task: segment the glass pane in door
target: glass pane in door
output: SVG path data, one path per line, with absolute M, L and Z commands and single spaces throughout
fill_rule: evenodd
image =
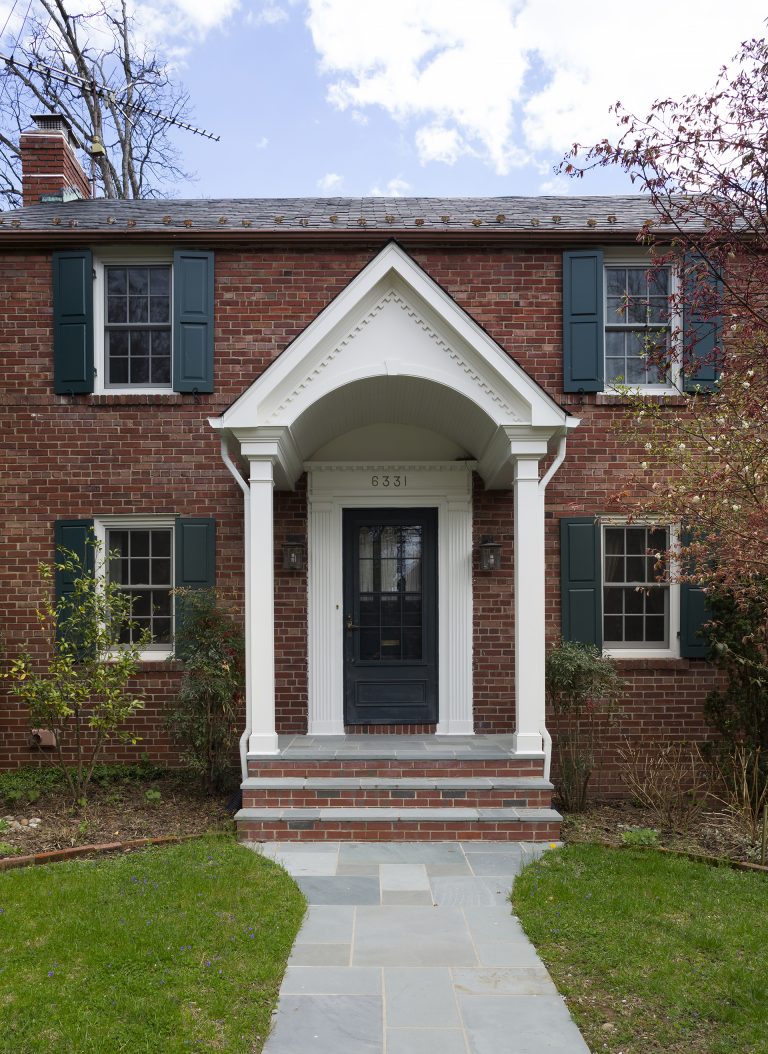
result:
M 402 525 L 367 525 L 358 528 L 358 606 L 360 623 L 359 656 L 361 660 L 420 661 L 423 657 L 422 617 L 423 613 L 422 583 L 423 527 Z

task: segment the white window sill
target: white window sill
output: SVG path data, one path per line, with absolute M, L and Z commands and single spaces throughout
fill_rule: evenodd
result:
M 140 651 L 138 657 L 140 662 L 164 662 L 173 657 L 174 653 L 173 649 L 145 650 Z M 116 661 L 120 656 L 120 652 L 112 652 L 106 656 L 106 661 Z
M 668 659 L 672 660 L 681 658 L 679 653 L 670 649 L 603 648 L 603 656 L 615 659 L 648 659 L 653 660 L 664 659 Z

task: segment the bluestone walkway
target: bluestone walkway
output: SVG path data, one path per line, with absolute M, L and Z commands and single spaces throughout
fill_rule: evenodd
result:
M 525 863 L 544 850 L 538 843 L 479 842 L 463 843 L 274 843 L 253 847 L 281 863 L 297 881 L 309 901 L 308 913 L 293 948 L 264 1054 L 538 1054 L 590 1054 L 541 960 L 511 912 L 508 896 L 514 877 Z

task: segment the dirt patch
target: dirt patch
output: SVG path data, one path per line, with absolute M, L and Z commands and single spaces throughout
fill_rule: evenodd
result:
M 11 805 L 0 800 L 0 856 L 37 853 L 93 843 L 123 841 L 135 838 L 189 835 L 230 828 L 232 814 L 227 805 L 230 794 L 211 798 L 187 773 L 170 773 L 150 780 L 116 780 L 106 785 L 91 787 L 87 805 L 74 808 L 69 797 L 63 790 L 47 788 L 33 804 L 17 802 Z M 29 821 L 40 820 L 37 826 L 30 826 Z
M 654 814 L 627 801 L 592 802 L 584 813 L 563 814 L 562 837 L 567 842 L 595 842 L 611 846 L 620 846 L 626 843 L 624 836 L 635 837 L 631 832 L 652 830 L 657 832 L 657 844 L 665 848 L 752 863 L 760 862 L 760 845 L 752 842 L 738 827 L 731 816 L 723 812 L 707 811 L 696 819 L 687 830 L 677 831 L 661 826 Z

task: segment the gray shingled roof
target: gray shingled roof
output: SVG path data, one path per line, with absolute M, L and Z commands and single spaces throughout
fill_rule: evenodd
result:
M 558 232 L 617 235 L 621 232 L 634 234 L 655 214 L 647 198 L 639 196 L 446 198 L 325 198 L 122 200 L 99 199 L 35 205 L 0 214 L 0 237 L 13 234 L 76 231 L 112 234 L 124 231 L 173 234 L 215 231 L 225 236 L 234 234 L 275 235 L 363 231 L 436 233 L 448 231 L 493 236 L 490 232 L 550 237 Z

